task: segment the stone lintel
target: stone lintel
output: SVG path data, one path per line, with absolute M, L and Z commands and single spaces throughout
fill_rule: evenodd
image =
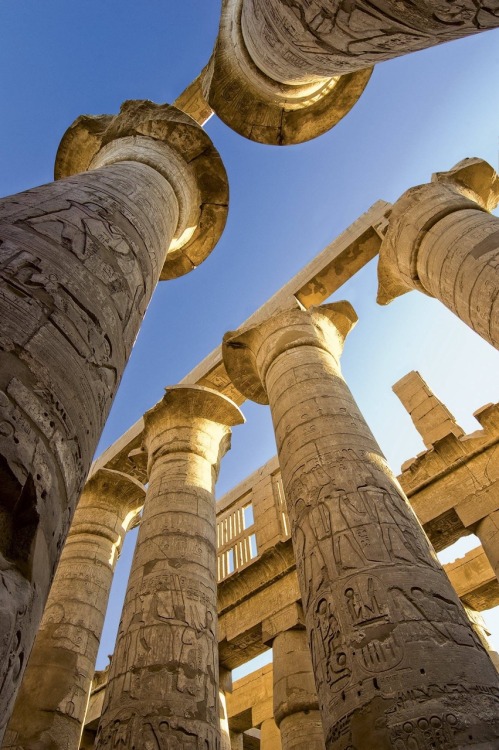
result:
M 262 306 L 240 326 L 245 327 L 264 319 L 276 311 L 289 306 L 291 301 L 297 299 L 305 309 L 322 303 L 361 268 L 374 258 L 379 251 L 381 240 L 376 228 L 385 220 L 392 206 L 388 202 L 379 200 L 366 212 L 359 217 Z M 239 405 L 246 400 L 232 385 L 222 361 L 221 347 L 218 347 L 181 380 L 182 384 L 194 383 L 212 388 L 226 395 Z M 146 482 L 145 471 L 141 472 L 128 460 L 129 452 L 140 447 L 144 419 L 140 419 L 94 462 L 91 473 L 103 466 L 131 473 L 139 479 Z
M 213 114 L 213 110 L 205 99 L 202 87 L 202 82 L 206 72 L 206 66 L 198 77 L 194 79 L 180 95 L 174 100 L 173 105 L 184 112 L 197 122 L 200 126 L 204 126 Z
M 277 635 L 291 629 L 296 629 L 305 630 L 305 620 L 302 606 L 300 601 L 292 601 L 289 605 L 265 618 L 262 622 L 262 640 L 264 644 L 271 646 L 273 641 Z
M 445 570 L 455 590 L 464 603 L 477 611 L 482 611 L 499 605 L 499 582 L 491 565 L 482 547 L 478 546 L 453 562 L 445 565 Z

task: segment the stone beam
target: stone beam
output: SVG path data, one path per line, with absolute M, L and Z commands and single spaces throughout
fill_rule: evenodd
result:
M 384 225 L 391 207 L 389 203 L 380 200 L 355 221 L 279 291 L 274 295 L 245 322 L 244 326 L 254 324 L 276 311 L 290 306 L 298 300 L 305 308 L 322 303 L 378 254 Z M 144 474 L 128 460 L 129 453 L 140 446 L 144 420 L 140 419 L 94 462 L 90 474 L 104 467 L 127 472 L 144 482 Z M 221 350 L 219 346 L 182 379 L 181 383 L 203 385 L 218 391 L 232 399 L 239 405 L 245 400 L 231 384 L 222 361 Z M 192 111 L 201 106 L 197 103 Z
M 499 605 L 499 584 L 494 571 L 482 547 L 479 546 L 453 562 L 443 566 L 454 588 L 461 599 L 467 606 L 479 612 Z

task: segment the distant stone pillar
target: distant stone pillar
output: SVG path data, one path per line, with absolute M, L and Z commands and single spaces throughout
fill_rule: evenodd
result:
M 466 159 L 449 171 L 433 175 L 432 182 L 409 189 L 394 205 L 389 217 L 388 228 L 380 249 L 378 303 L 384 304 L 409 291 L 416 289 L 439 300 L 464 322 L 495 347 L 499 347 L 499 219 L 489 213 L 499 202 L 499 177 L 490 165 L 479 159 Z
M 346 335 L 357 318 L 349 303 L 342 302 L 304 310 L 293 309 L 278 313 L 253 328 L 225 334 L 223 347 L 225 368 L 240 393 L 259 403 L 270 403 L 317 688 L 328 750 L 346 746 L 403 747 L 439 743 L 447 749 L 467 747 L 493 750 L 499 738 L 499 685 L 496 671 L 474 633 L 458 599 L 342 377 L 339 362 Z
M 199 264 L 213 247 L 223 227 L 227 201 L 227 179 L 219 157 L 203 129 L 176 108 L 140 101 L 125 103 L 119 116 L 80 117 L 63 137 L 57 157 L 56 176 L 61 180 L 0 201 L 0 317 L 3 322 L 0 343 L 0 660 L 0 742 L 32 644 L 58 559 L 104 423 L 156 281 L 181 275 Z
M 231 750 L 244 750 L 244 737 L 243 733 L 235 733 L 230 730 L 230 738 L 231 744 L 230 746 Z
M 283 750 L 324 750 L 325 746 L 323 728 L 320 713 L 307 635 L 305 630 L 294 628 L 278 634 L 273 641 L 273 683 L 274 717 L 281 734 L 281 742 Z
M 220 707 L 219 714 L 220 720 L 221 750 L 231 750 L 232 746 L 231 739 L 231 734 L 229 728 L 227 709 L 226 693 L 232 691 L 232 672 L 219 665 L 219 703 Z
M 433 3 L 416 0 L 409 6 L 394 1 L 376 0 L 356 0 L 350 3 L 319 0 L 243 0 L 241 25 L 244 42 L 253 62 L 269 77 L 287 84 L 319 76 L 331 76 L 354 71 L 392 58 L 499 26 L 499 11 L 495 3 L 464 1 L 457 4 L 447 2 Z
M 11 719 L 8 725 L 3 748 L 59 748 L 63 750 L 78 750 L 115 567 L 126 532 L 144 501 L 145 491 L 143 486 L 131 477 L 113 470 L 102 469 L 85 484 L 61 557 Z
M 114 654 L 111 662 L 108 685 L 96 743 L 98 750 L 113 750 L 117 747 L 135 748 L 187 746 L 217 748 L 220 743 L 218 680 L 216 527 L 214 488 L 220 461 L 230 444 L 230 426 L 244 422 L 241 412 L 230 400 L 217 392 L 198 386 L 179 386 L 167 389 L 164 399 L 144 416 L 144 441 L 148 457 L 148 489 Z
M 361 95 L 372 73 L 368 63 L 361 64 L 354 72 L 339 70 L 332 74 L 321 75 L 314 70 L 296 78 L 291 74 L 289 81 L 283 81 L 268 72 L 262 63 L 262 56 L 252 52 L 247 45 L 245 30 L 242 24 L 242 15 L 251 15 L 252 11 L 246 0 L 223 0 L 218 38 L 210 61 L 202 76 L 202 84 L 204 95 L 210 106 L 227 125 L 240 134 L 257 142 L 275 145 L 286 145 L 300 143 L 320 135 L 330 129 L 350 111 Z M 280 59 L 281 64 L 286 67 L 287 59 Z M 280 58 L 281 50 L 276 46 L 277 57 Z M 261 39 L 263 46 L 266 39 Z
M 281 738 L 281 734 L 273 718 L 268 718 L 263 721 L 260 728 L 260 750 L 282 750 Z
M 474 532 L 480 541 L 484 550 L 486 556 L 498 579 L 499 579 L 499 509 L 482 518 L 474 528 Z

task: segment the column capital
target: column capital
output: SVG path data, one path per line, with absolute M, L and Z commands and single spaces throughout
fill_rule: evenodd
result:
M 225 367 L 230 378 L 238 390 L 249 399 L 261 404 L 269 404 L 264 380 L 268 369 L 277 357 L 287 351 L 302 346 L 311 346 L 323 349 L 339 359 L 346 337 L 357 321 L 357 315 L 349 302 L 342 301 L 313 307 L 308 310 L 295 308 L 278 312 L 255 326 L 226 333 L 223 340 L 222 350 Z
M 222 10 L 218 38 L 203 81 L 204 94 L 211 107 L 227 125 L 241 135 L 254 141 L 271 145 L 287 145 L 305 142 L 326 132 L 339 122 L 358 101 L 372 74 L 372 68 L 330 77 L 313 76 L 311 81 L 288 85 L 267 76 L 253 60 L 244 41 L 241 24 L 243 0 L 224 0 Z
M 196 385 L 167 386 L 164 398 L 144 415 L 144 431 L 143 444 L 148 454 L 148 474 L 152 464 L 159 457 L 170 453 L 191 452 L 201 455 L 215 465 L 230 447 L 230 427 L 245 423 L 245 419 L 240 409 L 227 397 L 210 388 Z
M 436 224 L 449 215 L 461 210 L 492 211 L 499 202 L 499 177 L 491 165 L 479 158 L 466 158 L 447 171 L 434 173 L 430 182 L 410 188 L 394 203 L 388 218 L 388 227 L 380 249 L 377 302 L 383 306 L 412 289 L 428 293 L 418 277 L 418 254 L 421 243 Z
M 172 186 L 179 204 L 179 222 L 161 273 L 161 281 L 182 276 L 197 267 L 211 252 L 221 235 L 225 225 L 228 207 L 228 180 L 222 161 L 210 138 L 196 121 L 174 106 L 166 104 L 159 105 L 147 100 L 128 100 L 123 103 L 118 115 L 83 115 L 77 118 L 64 134 L 57 153 L 55 165 L 55 178 L 60 179 L 121 161 L 137 161 L 153 168 L 165 177 Z
M 271 646 L 275 638 L 282 633 L 292 630 L 305 630 L 305 617 L 302 606 L 300 602 L 294 602 L 268 617 L 262 620 L 262 642 L 266 645 Z
M 76 513 L 67 539 L 81 533 L 85 533 L 89 518 L 88 514 L 89 510 L 94 513 L 100 508 L 105 508 L 117 513 L 126 523 L 127 529 L 144 503 L 146 491 L 142 483 L 133 477 L 122 472 L 110 469 L 102 468 L 90 477 L 85 484 L 78 504 Z M 98 515 L 92 520 L 92 525 L 102 522 Z M 83 518 L 82 509 L 87 511 Z M 88 529 L 90 534 L 94 529 Z

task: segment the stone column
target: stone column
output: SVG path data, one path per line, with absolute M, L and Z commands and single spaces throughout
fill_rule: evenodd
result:
M 102 469 L 86 483 L 57 569 L 34 645 L 6 734 L 3 748 L 60 748 L 66 750 L 78 750 L 115 567 L 125 535 L 144 501 L 145 489 L 138 481 L 118 471 Z
M 499 739 L 499 689 L 497 673 L 472 629 L 460 603 L 342 377 L 339 362 L 344 340 L 357 317 L 349 304 L 342 302 L 309 309 L 283 311 L 252 328 L 226 334 L 223 347 L 225 367 L 235 386 L 248 398 L 271 407 L 318 695 L 328 750 L 361 747 L 409 748 L 423 745 L 451 748 L 476 747 L 492 750 Z
M 487 558 L 497 577 L 499 580 L 499 510 L 495 510 L 478 522 L 473 531 L 479 539 L 481 543 Z
M 281 734 L 281 742 L 283 750 L 325 750 L 324 735 L 320 713 L 307 635 L 304 629 L 294 628 L 278 634 L 273 641 L 274 717 Z
M 273 718 L 268 718 L 263 721 L 260 728 L 260 750 L 282 750 L 281 738 L 281 734 Z
M 119 116 L 81 117 L 63 136 L 56 163 L 57 182 L 0 201 L 0 445 L 0 741 L 36 631 L 57 562 L 102 429 L 156 281 L 184 274 L 202 261 L 213 247 L 224 225 L 227 197 L 226 176 L 219 157 L 206 134 L 194 121 L 173 107 L 140 101 L 125 103 Z
M 388 0 L 360 0 L 350 3 L 325 0 L 242 0 L 242 33 L 246 47 L 251 58 L 267 76 L 286 84 L 320 76 L 332 76 L 357 70 L 392 58 L 499 26 L 499 11 L 495 2 L 464 0 L 459 3 L 414 1 L 409 5 Z
M 232 692 L 232 672 L 219 665 L 219 710 L 220 726 L 221 742 L 220 746 L 221 750 L 231 750 L 231 734 L 229 728 L 227 709 L 226 692 Z
M 248 0 L 223 0 L 218 37 L 212 57 L 202 76 L 202 84 L 204 95 L 210 106 L 227 125 L 240 134 L 257 142 L 275 145 L 288 145 L 302 142 L 318 136 L 330 129 L 349 112 L 363 92 L 372 72 L 367 62 L 351 73 L 343 70 L 323 75 L 315 71 L 286 81 L 279 80 L 279 72 L 276 77 L 260 64 L 262 56 L 254 53 L 248 46 L 241 17 L 248 14 Z M 277 47 L 277 57 L 280 58 L 281 50 Z M 281 63 L 286 67 L 287 61 L 282 58 Z
M 119 745 L 128 748 L 200 747 L 215 748 L 220 744 L 218 680 L 216 527 L 214 488 L 220 461 L 230 444 L 230 426 L 244 422 L 241 412 L 228 398 L 210 389 L 197 386 L 179 386 L 168 389 L 163 400 L 145 415 L 144 440 L 148 457 L 148 489 L 106 694 L 96 745 L 101 750 L 113 750 Z
M 244 737 L 243 733 L 235 733 L 230 730 L 230 750 L 244 750 Z
M 276 724 L 280 731 L 283 750 L 325 750 L 324 735 L 314 678 L 310 652 L 305 626 L 305 620 L 302 605 L 296 602 L 273 614 L 262 622 L 262 642 L 273 648 L 273 713 Z
M 499 341 L 499 219 L 489 213 L 499 202 L 499 177 L 491 166 L 480 159 L 466 159 L 449 171 L 433 175 L 431 183 L 418 186 L 407 191 L 394 205 L 388 221 L 388 228 L 380 249 L 378 303 L 384 304 L 409 291 L 416 289 L 439 300 L 475 331 L 498 349 Z

